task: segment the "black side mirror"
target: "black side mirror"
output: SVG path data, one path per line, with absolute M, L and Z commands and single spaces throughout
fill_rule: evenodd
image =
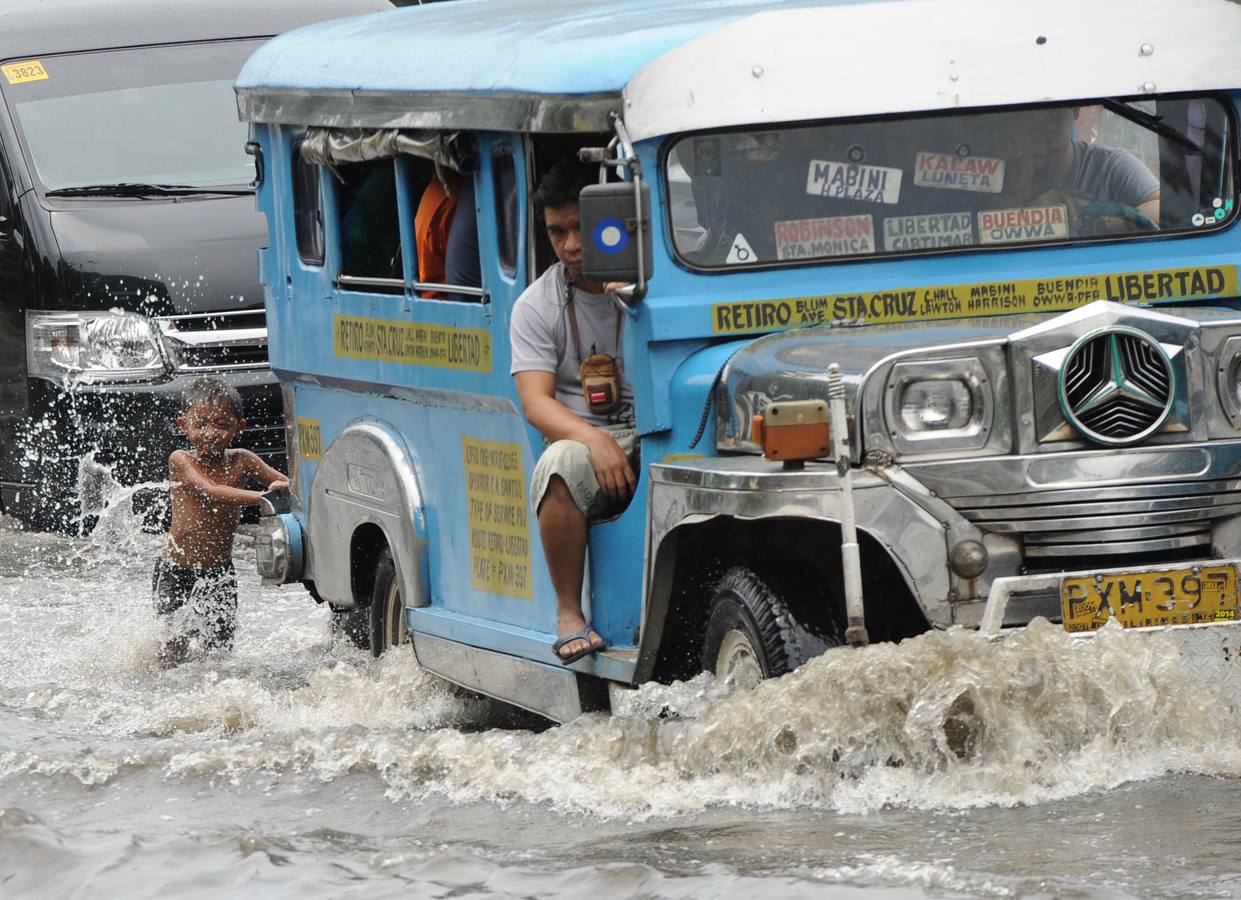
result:
M 649 189 L 645 184 L 640 185 L 641 221 L 640 229 L 634 185 L 631 181 L 586 186 L 580 194 L 580 213 L 583 261 L 583 274 L 590 280 L 604 282 L 645 283 L 652 275 L 651 208 Z
M 257 190 L 263 185 L 265 176 L 264 157 L 262 147 L 257 141 L 248 141 L 245 145 L 245 152 L 254 158 L 255 168 L 255 177 L 249 186 Z

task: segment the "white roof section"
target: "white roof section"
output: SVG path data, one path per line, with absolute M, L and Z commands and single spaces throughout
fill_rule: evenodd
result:
M 884 0 L 877 2 L 762 11 L 669 50 L 640 69 L 624 88 L 624 118 L 634 140 L 678 132 L 777 122 L 1186 91 L 1241 88 L 1241 3 L 1236 0 Z

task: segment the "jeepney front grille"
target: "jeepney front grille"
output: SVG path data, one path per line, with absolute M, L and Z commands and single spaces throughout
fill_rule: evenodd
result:
M 1210 544 L 1214 522 L 1241 514 L 1241 479 L 1188 479 L 1164 482 L 952 498 L 943 498 L 981 530 L 1021 537 L 1027 558 L 1136 555 L 1181 550 Z
M 265 314 L 261 309 L 233 312 L 190 314 L 162 317 L 157 320 L 164 334 L 176 372 L 183 374 L 203 374 L 260 369 L 269 365 Z

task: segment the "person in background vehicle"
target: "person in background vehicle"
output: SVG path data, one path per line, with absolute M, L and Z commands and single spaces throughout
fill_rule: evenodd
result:
M 582 188 L 594 180 L 592 171 L 568 159 L 557 164 L 542 179 L 534 198 L 558 261 L 526 289 L 515 303 L 510 328 L 513 375 L 526 418 L 543 434 L 547 445 L 532 476 L 531 495 L 558 607 L 557 636 L 552 650 L 564 665 L 605 648 L 605 643 L 584 618 L 581 603 L 588 522 L 617 514 L 627 505 L 636 486 L 633 392 L 624 375 L 622 343 L 624 316 L 602 285 L 583 278 L 578 197 Z
M 182 415 L 176 422 L 189 439 L 192 450 L 174 450 L 169 459 L 172 506 L 172 520 L 168 547 L 156 562 L 153 578 L 153 597 L 158 615 L 171 618 L 171 634 L 160 652 L 159 663 L 168 666 L 183 660 L 192 639 L 199 638 L 207 649 L 231 647 L 237 613 L 237 586 L 232 560 L 233 539 L 242 506 L 256 504 L 263 493 L 241 487 L 249 480 L 259 481 L 270 491 L 288 487 L 287 478 L 248 450 L 229 447 L 245 426 L 241 397 L 235 389 L 210 377 L 196 382 L 185 392 Z

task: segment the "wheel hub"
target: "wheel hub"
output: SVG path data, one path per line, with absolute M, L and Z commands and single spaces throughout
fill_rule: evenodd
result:
M 741 630 L 731 629 L 725 634 L 722 640 L 714 674 L 719 681 L 729 683 L 740 689 L 751 689 L 764 679 L 758 655 L 748 635 Z

